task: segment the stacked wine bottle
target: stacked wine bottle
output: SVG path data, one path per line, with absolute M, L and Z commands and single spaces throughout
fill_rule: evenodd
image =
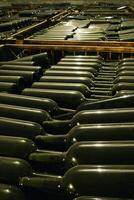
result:
M 32 20 L 33 19 L 29 18 L 15 19 L 17 20 L 13 19 L 9 21 L 9 17 L 6 22 L 3 22 L 3 19 L 0 23 L 0 37 L 1 41 L 2 39 L 4 40 L 10 37 L 12 37 L 12 35 L 17 33 L 20 30 L 25 28 L 26 27 L 31 25 L 32 24 Z
M 77 15 L 72 12 L 72 13 L 71 17 L 70 15 L 65 19 L 59 23 L 51 27 L 40 30 L 28 38 L 30 39 L 40 41 L 46 40 L 47 41 L 61 41 L 65 40 L 72 41 L 89 41 L 87 42 L 96 41 L 134 41 L 134 27 L 133 23 L 134 21 L 133 19 L 125 18 L 119 16 L 116 18 L 112 18 L 101 16 L 91 17 L 90 15 L 91 13 L 87 14 L 83 17 L 83 10 L 81 10 L 81 12 L 77 14 Z
M 110 200 L 123 199 L 134 199 L 133 189 L 134 183 L 134 161 L 133 157 L 134 149 L 134 97 L 133 93 L 134 89 L 133 80 L 134 72 L 133 68 L 134 58 L 125 58 L 120 61 L 107 61 L 100 56 L 83 55 L 75 56 L 67 55 L 55 64 L 50 66 L 50 56 L 48 60 L 47 53 L 35 54 L 37 55 L 28 56 L 11 61 L 5 61 L 0 63 L 0 78 L 1 82 L 0 103 L 0 182 L 0 196 L 1 200 L 32 200 L 55 199 L 65 200 L 70 199 L 85 200 L 106 199 Z M 2 86 L 9 83 L 14 84 L 16 90 Z

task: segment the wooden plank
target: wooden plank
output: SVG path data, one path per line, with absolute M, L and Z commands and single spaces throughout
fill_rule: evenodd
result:
M 81 46 L 77 45 L 78 46 L 74 45 L 66 45 L 68 46 L 62 45 L 41 45 L 35 44 L 37 45 L 33 44 L 23 44 L 19 43 L 21 44 L 6 44 L 5 46 L 9 48 L 19 48 L 24 49 L 24 48 L 28 49 L 32 49 L 49 50 L 59 50 L 70 51 L 74 51 L 81 52 L 79 51 L 96 52 L 103 52 L 120 53 L 134 53 L 134 48 L 132 47 L 117 47 L 101 46 L 89 46 L 85 45 Z
M 56 44 L 61 45 L 75 45 L 84 46 L 82 45 L 86 46 L 84 45 L 89 46 L 101 46 L 116 47 L 134 47 L 134 42 L 128 42 L 112 41 L 69 41 L 65 40 L 61 41 L 55 41 L 57 40 L 53 41 L 39 40 L 29 39 L 24 39 L 24 44 L 34 44 L 49 45 L 58 45 Z

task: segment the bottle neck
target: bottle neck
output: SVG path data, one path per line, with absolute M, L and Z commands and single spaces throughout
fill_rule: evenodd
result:
M 75 111 L 71 109 L 61 108 L 59 108 L 56 114 L 58 115 L 62 115 L 68 113 L 73 113 Z
M 36 136 L 35 140 L 37 145 L 39 149 L 48 149 L 52 150 L 51 149 L 60 151 L 64 151 L 66 149 L 67 145 L 66 135 L 44 135 L 46 136 L 38 135 L 40 136 Z M 39 153 L 42 150 L 38 150 Z
M 49 175 L 45 175 L 42 177 L 36 176 L 36 175 L 35 173 L 35 177 L 25 177 L 21 178 L 19 185 L 26 188 L 34 189 L 46 192 L 50 191 L 49 192 L 55 193 L 60 191 L 60 187 L 62 179 L 62 177 L 60 176 Z
M 70 120 L 73 116 L 75 114 L 76 110 L 71 111 L 73 112 L 68 112 L 61 114 L 60 114 L 56 116 L 54 116 L 54 119 L 57 120 Z
M 62 121 L 58 120 L 55 120 L 51 121 L 44 121 L 43 123 L 43 127 L 46 132 L 52 134 L 50 133 L 55 134 L 66 134 L 70 129 L 71 120 L 66 120 Z
M 51 151 L 45 151 L 42 153 L 38 153 L 40 152 L 35 153 L 31 153 L 29 156 L 29 159 L 30 161 L 39 163 L 41 165 L 49 167 L 49 166 L 51 167 L 53 165 L 58 166 L 62 166 L 64 163 L 64 159 L 66 154 L 61 152 Z

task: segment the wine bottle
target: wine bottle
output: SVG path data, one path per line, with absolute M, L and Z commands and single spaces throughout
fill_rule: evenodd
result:
M 133 71 L 134 70 L 133 65 L 131 66 L 132 65 L 125 66 L 127 65 L 123 66 L 122 66 L 118 68 L 116 74 L 117 74 L 124 71 Z M 133 64 L 134 64 L 134 63 L 133 62 Z
M 116 78 L 115 77 L 114 84 L 121 83 L 123 82 L 124 84 L 124 82 L 129 83 L 134 83 L 134 81 L 133 76 L 120 76 Z
M 51 89 L 47 89 L 31 88 L 27 88 L 23 90 L 21 94 L 23 95 L 34 96 L 46 98 L 49 98 L 55 101 L 60 107 L 72 109 L 76 109 L 78 105 L 85 101 L 86 99 L 82 93 L 78 91 L 70 90 L 65 90 Z M 82 88 L 83 90 L 83 85 Z
M 121 64 L 124 63 L 129 63 L 134 62 L 134 58 L 132 57 L 130 58 L 125 58 L 121 59 L 119 63 Z
M 77 60 L 82 59 L 96 59 L 99 60 L 97 59 L 103 60 L 103 58 L 99 55 L 74 55 L 76 56 L 72 55 L 74 56 L 68 55 L 63 58 L 67 59 L 65 58 L 70 59 L 79 59 Z
M 95 58 L 89 58 L 91 57 L 87 58 L 83 56 L 84 57 L 78 57 L 74 56 L 70 57 L 72 56 L 68 57 L 61 58 L 61 61 L 68 62 L 94 62 L 101 63 L 102 62 L 101 58 L 97 57 L 99 58 L 95 57 L 97 58 L 93 57 Z
M 48 149 L 62 151 L 66 151 L 69 147 L 75 143 L 82 141 L 114 141 L 123 140 L 134 140 L 134 124 L 132 123 L 118 123 L 112 124 L 92 124 L 86 125 L 86 124 L 74 126 L 66 135 L 50 135 L 52 134 L 44 135 L 38 135 L 35 137 L 35 141 L 39 149 Z
M 51 99 L 28 96 L 14 94 L 0 93 L 0 103 L 13 105 L 24 106 L 24 107 L 27 106 L 32 108 L 36 108 L 41 109 L 46 111 L 52 116 L 54 116 L 65 113 L 72 113 L 72 110 L 65 109 L 61 108 L 59 108 L 55 101 L 51 100 Z
M 114 198 L 110 197 L 97 197 L 93 196 L 95 197 L 91 196 L 82 196 L 74 199 L 75 200 L 125 200 L 126 199 L 127 200 L 126 198 L 118 198 L 112 197 Z M 128 200 L 131 200 L 129 198 Z
M 21 120 L 15 119 L 10 118 L 0 117 L 0 129 L 1 135 L 10 136 L 24 137 L 29 138 L 33 138 L 38 135 L 43 134 L 45 134 L 45 132 L 41 125 L 38 125 L 40 124 L 34 122 Z
M 107 165 L 111 164 L 115 165 L 122 164 L 126 164 L 130 165 L 134 164 L 133 158 L 131 154 L 134 150 L 134 141 L 102 141 L 88 142 L 90 141 L 86 142 L 78 142 L 72 145 L 67 151 L 68 152 L 60 152 L 46 151 L 39 153 L 34 152 L 29 155 L 29 160 L 32 161 L 33 165 L 35 164 L 36 165 L 37 164 L 39 171 L 40 169 L 39 168 L 44 171 L 46 170 L 46 165 L 48 169 L 52 166 L 54 166 L 58 168 L 60 174 L 64 174 L 66 171 L 74 166 L 79 165 L 97 164 L 98 165 Z
M 14 61 L 33 61 L 46 60 L 48 59 L 47 52 L 43 52 L 43 53 L 36 54 L 28 56 L 27 56 L 20 58 L 19 58 L 16 60 Z
M 100 77 L 104 78 L 103 77 L 105 78 L 110 78 L 111 83 L 113 83 L 114 78 L 115 80 L 116 75 L 116 71 L 110 70 L 103 70 L 105 71 L 101 70 L 98 75 L 98 77 L 96 77 L 96 79 Z M 108 83 L 108 79 L 107 80 Z
M 39 123 L 39 124 L 43 124 L 41 123 L 46 120 L 51 120 L 51 115 L 50 117 L 49 113 L 44 110 L 39 109 L 35 108 L 25 107 L 13 105 L 4 104 L 0 104 L 0 117 L 7 117 L 17 119 L 26 120 Z
M 40 75 L 44 74 L 43 73 L 42 68 L 39 66 L 27 66 L 23 65 L 25 66 L 21 65 L 11 65 L 7 64 L 9 65 L 4 65 L 0 66 L 0 70 L 9 70 L 24 71 L 32 71 L 38 73 Z
M 5 82 L 14 83 L 19 87 L 23 88 L 25 86 L 25 82 L 23 77 L 19 76 L 0 76 L 0 82 Z
M 24 71 L 10 70 L 0 70 L 0 76 L 22 76 L 25 80 L 27 84 L 31 84 L 33 81 L 37 80 L 38 74 L 37 72 L 31 71 Z
M 2 156 L 4 157 L 0 157 L 1 160 L 0 165 L 0 182 L 5 183 L 3 184 L 7 184 L 18 185 L 19 183 L 20 178 L 26 176 L 41 176 L 41 174 L 38 174 L 34 172 L 30 164 L 26 161 L 22 159 L 10 157 L 6 157 Z M 43 177 L 43 174 L 42 175 Z
M 134 90 L 134 83 L 130 83 L 122 82 L 121 83 L 117 83 L 117 84 L 113 86 L 112 90 L 112 94 L 115 95 L 116 93 L 117 92 L 121 90 Z
M 120 90 L 119 92 L 114 95 L 114 97 L 118 97 L 123 96 L 123 97 L 127 95 L 133 95 L 134 93 L 134 91 L 132 90 Z
M 62 122 L 59 120 L 47 121 L 43 122 L 43 126 L 46 132 L 56 134 L 56 133 L 60 133 L 64 134 L 68 132 L 70 129 L 76 125 L 85 124 L 91 124 L 96 123 L 94 124 L 103 123 L 118 123 L 129 122 L 133 122 L 133 116 L 134 112 L 133 108 L 120 108 L 118 109 L 112 109 L 88 110 L 81 111 L 76 114 L 69 120 L 63 120 Z M 61 131 L 60 124 L 62 124 L 62 129 Z
M 0 61 L 0 65 L 9 65 L 7 64 L 14 65 L 19 65 L 19 66 L 23 65 L 26 66 L 24 65 L 29 66 L 36 66 L 36 62 L 30 61 L 22 61 L 13 60 L 9 61 Z
M 32 62 L 37 63 L 35 64 L 44 67 L 42 68 L 47 68 L 49 65 L 49 61 L 48 57 L 47 52 L 45 52 L 41 53 L 32 55 L 19 58 L 13 61 L 19 61 L 19 62 L 23 61 L 21 62 L 26 61 L 34 61 Z
M 131 107 L 133 107 L 134 105 L 133 106 L 134 95 L 132 94 L 130 94 L 124 93 L 125 96 L 113 97 L 109 99 L 100 100 L 92 102 L 88 101 L 90 102 L 86 101 L 84 102 L 78 106 L 76 112 L 78 112 L 84 110 L 97 109 L 101 109 L 116 108 Z
M 133 99 L 134 97 L 132 93 L 134 92 L 132 90 L 130 91 L 127 90 L 127 93 L 126 90 L 122 90 L 122 95 L 121 94 L 120 96 L 120 91 L 114 95 L 115 96 L 109 99 L 105 99 L 96 101 L 92 101 L 91 103 L 91 100 L 87 100 L 79 105 L 76 110 L 75 113 L 71 112 L 73 113 L 68 113 L 68 118 L 70 118 L 76 113 L 83 110 L 100 109 L 117 108 L 129 107 L 133 107 Z M 124 96 L 122 97 L 123 94 L 124 95 L 126 96 Z M 59 118 L 57 117 L 56 117 L 57 119 Z M 67 118 L 67 115 L 66 116 Z
M 102 76 L 98 76 L 94 79 L 97 81 L 99 81 L 104 82 L 109 84 L 110 82 L 110 85 L 112 81 L 113 83 L 114 77 L 110 77 Z
M 93 79 L 94 79 L 94 75 L 90 72 L 80 70 L 82 71 L 80 71 L 76 70 L 78 71 L 73 71 L 71 70 L 65 71 L 61 69 L 62 70 L 51 70 L 53 69 L 49 70 L 49 69 L 45 71 L 43 75 L 46 76 L 66 76 L 70 77 L 68 76 L 75 77 L 87 77 Z
M 97 70 L 99 70 L 101 68 L 101 64 L 97 62 L 67 62 L 61 61 L 57 63 L 58 67 L 59 65 L 66 66 L 70 66 L 68 65 L 73 66 L 88 67 L 93 67 Z
M 41 191 L 45 191 L 45 190 L 49 191 L 52 196 L 57 195 L 55 194 L 59 193 L 63 194 L 67 199 L 68 196 L 68 199 L 73 198 L 80 196 L 86 195 L 95 196 L 101 196 L 105 197 L 105 196 L 125 198 L 133 198 L 134 196 L 133 192 L 134 182 L 134 166 L 132 165 L 127 165 L 123 166 L 117 165 L 108 165 L 110 166 L 104 165 L 81 165 L 74 167 L 69 170 L 65 173 L 63 177 L 59 176 L 55 177 L 57 176 L 44 175 L 44 177 L 25 177 L 21 178 L 20 183 L 21 186 L 31 190 L 31 189 Z
M 121 62 L 118 64 L 118 68 L 123 67 L 124 67 L 127 66 L 125 67 L 129 66 L 133 66 L 134 62 L 134 59 L 133 61 L 131 60 L 132 61 Z
M 13 93 L 17 93 L 19 90 L 18 86 L 14 83 L 8 82 L 0 82 L 0 92 L 6 92 Z
M 50 155 L 50 159 L 52 156 L 51 154 L 55 155 L 56 158 L 57 157 L 57 152 L 49 152 L 42 150 L 37 149 L 37 147 L 35 143 L 31 140 L 26 138 L 17 137 L 9 136 L 0 136 L 0 156 L 13 157 L 14 157 L 27 160 L 28 161 L 29 161 L 33 168 L 34 169 L 39 172 L 39 171 L 45 173 L 43 172 L 48 172 L 59 173 L 59 163 L 58 165 L 55 157 L 55 162 L 56 160 L 55 165 L 51 165 L 50 167 L 50 162 L 47 156 L 49 153 Z M 42 166 L 43 159 L 45 159 L 46 156 L 46 161 L 48 160 L 48 162 L 45 162 Z M 40 160 L 42 156 L 44 154 L 42 161 Z M 62 171 L 61 169 L 60 171 Z M 60 160 L 60 157 L 59 158 Z
M 132 71 L 126 70 L 122 71 L 117 74 L 117 77 L 122 76 L 134 76 L 134 71 L 130 70 Z
M 58 65 L 60 66 L 56 65 L 55 65 L 51 66 L 52 67 L 48 70 L 56 70 L 54 71 L 58 70 L 69 71 L 69 70 L 74 71 L 79 71 L 77 70 L 81 71 L 85 71 L 90 72 L 96 76 L 98 73 L 98 71 L 92 67 L 79 67 L 81 66 L 77 67 L 72 67 L 74 66 L 70 67 L 71 66 L 67 67 L 69 66 L 64 66 Z
M 91 94 L 91 92 L 87 86 L 83 84 L 77 83 L 63 83 L 57 82 L 59 83 L 55 82 L 34 82 L 31 87 L 33 88 L 42 89 L 51 89 L 66 90 L 73 90 L 81 92 L 85 97 L 89 97 Z
M 13 27 L 13 23 L 11 22 L 3 22 L 5 23 L 1 23 L 0 26 L 1 32 L 7 31 L 11 31 L 12 27 Z
M 37 151 L 37 147 L 35 143 L 31 140 L 26 138 L 20 137 L 8 136 L 0 135 L 0 156 L 17 157 L 17 158 L 28 159 L 28 156 L 32 153 L 36 152 Z
M 12 200 L 10 199 L 15 200 L 25 200 L 25 196 L 23 192 L 18 188 L 14 186 L 10 185 L 2 184 L 0 184 L 0 199 L 3 200 Z
M 59 77 L 55 76 L 43 76 L 40 78 L 40 82 L 60 82 L 65 83 L 63 82 L 68 83 L 82 83 L 86 85 L 90 88 L 92 86 L 94 86 L 94 83 L 92 79 L 87 77 L 82 77 L 66 76 L 62 77 L 64 76 L 57 76 Z

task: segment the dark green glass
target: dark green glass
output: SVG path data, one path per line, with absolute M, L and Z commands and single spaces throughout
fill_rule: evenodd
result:
M 121 91 L 117 91 L 119 92 L 115 94 L 114 97 L 118 97 L 122 96 L 125 97 L 127 95 L 133 95 L 134 93 L 134 91 L 132 90 L 119 90 Z
M 99 55 L 76 55 L 74 56 L 68 55 L 63 58 L 68 59 L 79 59 L 77 60 L 82 59 L 88 59 L 92 60 L 93 59 L 97 59 L 98 62 L 98 59 L 102 60 L 102 57 Z
M 123 75 L 125 76 L 120 76 L 116 78 L 115 77 L 114 84 L 120 83 L 124 82 L 123 83 L 125 82 L 126 83 L 134 83 L 134 81 L 133 76 L 127 76 Z
M 48 112 L 47 112 L 43 110 L 34 108 L 18 106 L 14 105 L 2 104 L 0 104 L 0 117 L 7 117 L 17 119 L 26 120 L 36 122 L 40 124 L 42 124 L 43 121 L 47 120 L 51 120 L 51 118 Z
M 79 62 L 96 62 L 100 63 L 102 60 L 98 57 L 97 59 L 97 55 L 95 59 L 95 56 L 93 59 L 91 56 L 91 59 L 89 55 L 89 58 L 86 58 L 86 56 L 81 57 L 75 56 L 71 56 L 73 57 L 69 56 L 71 57 L 67 56 L 63 58 L 61 58 L 61 61 L 68 62 L 76 62 L 74 61 Z
M 125 97 L 114 97 L 110 99 L 100 100 L 99 100 L 95 102 L 89 102 L 87 101 L 78 106 L 76 112 L 83 110 L 94 109 L 101 109 L 116 108 L 131 107 L 133 107 L 134 106 L 133 101 L 134 103 L 134 95 L 130 95 L 126 94 Z
M 45 89 L 29 88 L 27 88 L 22 91 L 22 95 L 23 95 L 35 96 L 45 98 L 49 98 L 55 101 L 56 101 L 57 104 L 61 107 L 65 108 L 74 109 L 81 103 L 85 100 L 85 98 L 83 94 L 81 92 L 72 90 L 67 90 Z
M 44 130 L 43 130 L 42 126 L 37 123 L 34 122 L 21 120 L 15 119 L 10 118 L 0 117 L 0 131 L 1 135 L 10 136 L 24 137 L 29 138 L 34 138 L 36 136 L 41 134 L 45 134 Z
M 38 75 L 42 75 L 43 73 L 42 68 L 39 66 L 27 66 L 23 65 L 25 66 L 21 65 L 13 65 L 7 64 L 9 65 L 4 65 L 0 66 L 0 70 L 8 70 L 23 71 L 30 71 L 28 72 L 32 71 L 38 73 Z
M 102 165 L 110 165 L 108 164 L 116 165 L 120 164 L 119 165 L 123 164 L 132 165 L 134 164 L 134 161 L 132 155 L 134 151 L 134 141 L 97 141 L 93 142 L 78 142 L 71 146 L 66 153 L 64 152 L 47 151 L 42 153 L 37 153 L 35 152 L 30 154 L 29 158 L 32 163 L 34 164 L 38 163 L 38 167 L 39 166 L 44 169 L 45 172 L 47 166 L 48 169 L 48 165 L 50 168 L 52 165 L 58 168 L 58 170 L 60 174 L 64 174 L 67 170 L 74 166 L 79 165 L 93 164 Z
M 7 64 L 13 65 L 17 65 L 22 66 L 20 65 L 34 66 L 36 65 L 36 63 L 32 61 L 20 61 L 15 60 L 11 61 L 0 61 L 0 65 L 9 65 Z
M 68 110 L 59 108 L 57 104 L 53 100 L 46 98 L 36 97 L 28 96 L 13 94 L 4 93 L 0 93 L 0 103 L 8 104 L 13 105 L 23 106 L 27 106 L 32 108 L 36 108 L 44 110 L 51 114 L 52 116 L 55 115 L 66 112 L 70 111 Z
M 94 75 L 90 72 L 84 71 L 80 70 L 82 71 L 78 70 L 80 71 L 76 70 L 78 71 L 72 71 L 71 68 L 69 72 L 69 70 L 67 71 L 61 70 L 63 69 L 59 70 L 54 70 L 50 69 L 52 70 L 46 70 L 43 75 L 46 76 L 66 76 L 70 77 L 68 76 L 77 77 L 87 77 L 93 79 L 94 79 Z
M 133 70 L 129 71 L 130 70 L 126 70 L 119 72 L 117 76 L 117 77 L 122 76 L 134 76 L 134 71 Z
M 126 200 L 123 198 L 116 198 L 112 197 L 114 198 L 110 197 L 99 197 L 85 196 L 80 196 L 82 197 L 78 197 L 73 200 Z M 130 200 L 132 199 L 127 199 Z
M 90 87 L 94 85 L 94 83 L 92 79 L 87 77 L 82 77 L 66 76 L 62 77 L 64 76 L 57 76 L 59 77 L 55 76 L 43 76 L 40 78 L 40 82 L 58 82 L 65 83 L 63 82 L 68 83 L 80 83 L 84 84 L 90 88 Z
M 121 64 L 125 62 L 126 63 L 130 62 L 134 62 L 134 58 L 132 57 L 130 58 L 124 58 L 120 61 L 120 65 Z
M 81 61 L 75 62 L 76 61 L 72 62 L 67 62 L 61 61 L 57 63 L 57 65 L 61 65 L 64 66 L 62 65 L 66 66 L 70 66 L 68 65 L 73 66 L 71 65 L 75 66 L 88 67 L 94 67 L 97 71 L 100 67 L 101 69 L 101 64 L 97 62 L 79 62 Z
M 25 196 L 23 192 L 18 188 L 14 186 L 10 185 L 2 184 L 0 184 L 0 199 L 3 200 L 12 200 L 10 199 L 15 200 L 25 200 Z
M 128 66 L 133 66 L 134 62 L 134 60 L 130 60 L 132 59 L 125 61 L 121 62 L 122 60 L 120 62 L 118 65 L 118 68 Z
M 37 72 L 33 71 L 24 71 L 10 70 L 2 70 L 4 69 L 0 70 L 0 76 L 22 76 L 25 80 L 27 84 L 29 84 L 36 80 L 37 80 L 38 74 Z
M 28 56 L 23 57 L 16 60 L 14 61 L 35 61 L 44 60 L 44 61 L 48 59 L 47 54 L 47 52 L 43 52 L 43 53 L 36 54 Z
M 28 156 L 32 153 L 36 151 L 37 151 L 37 147 L 33 141 L 29 139 L 25 138 L 9 136 L 6 136 L 0 135 L 0 156 L 17 157 L 17 158 L 28 159 Z
M 19 181 L 20 178 L 26 176 L 32 176 L 33 172 L 31 167 L 28 162 L 27 162 L 24 160 L 18 158 L 0 157 L 1 162 L 0 163 L 0 182 L 7 184 L 9 184 L 18 185 Z
M 101 196 L 105 197 L 105 196 L 125 198 L 133 198 L 134 196 L 133 190 L 134 184 L 134 166 L 132 165 L 108 165 L 110 166 L 104 165 L 81 165 L 74 167 L 69 170 L 65 173 L 63 177 L 59 176 L 54 176 L 46 175 L 46 177 L 37 177 L 33 178 L 25 177 L 21 179 L 20 184 L 20 185 L 29 189 L 31 189 L 41 191 L 49 190 L 50 191 L 52 196 L 58 193 L 59 192 L 66 196 L 64 197 L 67 198 L 74 198 L 76 197 L 85 195 L 86 196 Z
M 113 86 L 112 91 L 113 95 L 115 95 L 118 91 L 125 90 L 134 90 L 134 83 L 130 83 L 122 82 L 121 83 L 117 83 L 117 84 Z
M 51 135 L 51 134 L 43 136 L 44 135 L 40 135 L 36 136 L 35 140 L 38 147 L 42 149 L 48 149 L 62 151 L 66 151 L 71 145 L 80 141 L 106 141 L 131 140 L 129 141 L 134 140 L 134 123 L 117 123 L 113 124 L 92 124 L 86 125 L 86 124 L 74 126 L 66 135 Z
M 0 76 L 0 82 L 4 82 L 17 83 L 15 84 L 21 88 L 23 88 L 25 84 L 25 82 L 23 78 L 24 77 L 18 76 Z
M 33 88 L 44 89 L 51 89 L 66 90 L 73 90 L 81 92 L 85 97 L 89 97 L 91 94 L 91 92 L 87 86 L 83 84 L 77 83 L 65 83 L 49 82 L 34 82 L 31 87 Z
M 70 129 L 76 125 L 84 124 L 88 124 L 109 123 L 118 123 L 133 122 L 134 109 L 132 108 L 120 108 L 118 109 L 112 109 L 88 110 L 81 111 L 76 114 L 69 120 L 65 120 L 61 121 L 59 120 L 47 121 L 43 122 L 43 126 L 46 131 L 46 132 L 51 133 L 63 133 L 63 134 L 67 133 Z M 61 129 L 62 126 L 62 131 Z
M 117 74 L 123 71 L 133 71 L 134 69 L 133 67 L 134 63 L 131 64 L 133 65 L 126 64 L 128 65 L 121 65 L 117 70 L 116 74 Z
M 58 65 L 60 66 L 56 65 L 52 65 L 54 66 L 50 66 L 52 67 L 48 70 L 56 70 L 54 71 L 59 70 L 69 71 L 69 69 L 72 71 L 78 71 L 78 70 L 82 71 L 86 71 L 90 72 L 95 75 L 99 74 L 98 73 L 97 70 L 92 67 L 79 67 L 81 66 L 76 67 L 72 66 L 73 67 L 64 66 Z
M 13 93 L 17 93 L 19 90 L 18 85 L 17 87 L 16 83 L 6 82 L 0 82 L 0 92 L 6 92 Z
M 132 63 L 134 62 L 134 58 L 132 57 L 125 57 L 127 58 L 123 58 L 119 61 L 119 65 L 121 65 L 125 63 L 125 64 L 133 62 Z M 127 30 L 123 29 L 125 30 L 121 30 L 121 32 L 126 32 L 124 33 L 128 32 L 127 33 L 130 31 L 131 32 L 132 31 L 134 27 L 130 29 L 125 29 Z M 127 22 L 126 21 L 126 23 L 127 23 Z M 128 28 L 128 27 L 127 26 L 127 28 Z M 119 30 L 119 32 L 120 32 L 120 31 Z

